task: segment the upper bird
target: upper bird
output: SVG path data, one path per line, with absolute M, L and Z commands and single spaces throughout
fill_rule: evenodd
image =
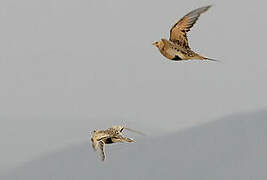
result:
M 187 37 L 187 32 L 189 32 L 191 27 L 195 24 L 201 14 L 207 11 L 211 6 L 210 5 L 208 6 L 202 7 L 192 11 L 187 14 L 181 19 L 171 28 L 170 32 L 170 36 L 169 40 L 162 38 L 162 39 L 158 41 L 153 43 L 153 45 L 154 45 L 158 48 L 162 55 L 171 60 L 177 61 L 184 60 L 196 59 L 201 60 L 209 60 L 216 61 L 216 60 L 201 56 L 190 49 Z

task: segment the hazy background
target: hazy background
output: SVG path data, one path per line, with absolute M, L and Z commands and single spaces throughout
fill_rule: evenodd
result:
M 181 131 L 157 137 L 149 137 L 143 138 L 136 136 L 138 143 L 109 145 L 106 146 L 106 152 L 107 156 L 106 161 L 102 163 L 96 153 L 94 153 L 87 142 L 47 154 L 13 170 L 0 178 L 6 180 L 72 180 L 76 179 L 83 180 L 91 179 L 142 180 L 152 180 L 173 179 L 194 180 L 198 179 L 205 180 L 263 180 L 267 178 L 267 158 L 266 154 L 267 150 L 266 132 L 267 126 L 267 111 L 258 111 L 258 112 L 235 115 L 228 116 L 217 121 L 208 123 Z
M 113 124 L 126 124 L 131 127 L 147 132 L 151 137 L 180 130 L 184 128 L 214 120 L 229 114 L 255 111 L 267 108 L 266 93 L 267 62 L 264 55 L 267 25 L 264 19 L 266 15 L 266 3 L 260 0 L 250 1 L 220 1 L 168 0 L 164 1 L 88 0 L 0 0 L 0 94 L 1 98 L 0 105 L 0 171 L 6 171 L 49 152 L 88 141 L 88 131 L 97 128 L 106 128 Z M 199 53 L 211 58 L 220 59 L 222 63 L 192 61 L 188 62 L 172 62 L 165 59 L 151 43 L 163 37 L 168 38 L 171 26 L 184 15 L 195 8 L 210 4 L 215 5 L 207 13 L 203 14 L 190 33 L 189 38 L 191 47 Z

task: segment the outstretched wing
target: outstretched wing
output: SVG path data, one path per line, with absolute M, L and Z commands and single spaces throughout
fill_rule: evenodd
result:
M 170 33 L 170 41 L 171 41 L 180 45 L 186 48 L 190 48 L 189 47 L 188 41 L 186 33 L 189 32 L 191 27 L 193 27 L 193 26 L 198 19 L 200 15 L 208 10 L 211 6 L 205 6 L 192 11 L 191 12 L 187 14 L 181 19 L 171 28 Z
M 99 132 L 94 132 L 91 138 L 92 146 L 92 147 L 94 150 L 95 151 L 97 150 L 99 143 L 99 141 L 110 137 L 111 136 L 103 131 L 97 131 Z
M 91 142 L 93 150 L 96 151 L 98 147 L 98 143 L 99 145 L 98 141 L 94 140 L 92 137 L 91 140 L 92 144 Z
M 123 128 L 125 129 L 132 132 L 145 136 L 145 134 L 139 131 L 125 127 Z
M 102 162 L 103 161 L 105 160 L 105 151 L 104 146 L 105 148 L 105 143 L 103 141 L 99 141 L 99 147 L 101 152 L 100 153 Z

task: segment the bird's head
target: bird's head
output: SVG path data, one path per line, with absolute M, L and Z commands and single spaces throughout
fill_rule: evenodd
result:
M 160 51 L 164 46 L 164 44 L 162 40 L 160 40 L 153 43 L 154 47 L 155 45 Z
M 95 134 L 97 131 L 98 130 L 92 130 L 94 131 L 89 131 L 87 132 L 92 134 L 91 135 Z
M 95 130 L 91 132 L 91 142 L 93 143 L 95 140 L 95 133 L 98 131 Z M 90 131 L 89 132 L 90 134 Z
M 88 132 L 92 134 L 91 135 L 92 138 L 96 136 L 99 131 L 100 130 L 93 130 L 91 133 L 90 131 Z

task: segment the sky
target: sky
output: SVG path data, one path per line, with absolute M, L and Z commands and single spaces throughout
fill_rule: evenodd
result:
M 22 163 L 29 161 L 46 153 L 77 144 L 88 140 L 88 131 L 106 128 L 114 124 L 123 124 L 146 132 L 152 136 L 175 131 L 210 121 L 235 113 L 256 111 L 267 108 L 266 93 L 267 62 L 264 56 L 267 25 L 262 18 L 266 16 L 264 1 L 257 0 L 253 1 L 195 1 L 191 0 L 185 1 L 169 0 L 165 1 L 87 0 L 24 0 L 1 0 L 0 5 L 0 99 L 0 147 L 0 172 L 8 170 Z M 170 27 L 190 10 L 210 4 L 214 6 L 201 16 L 188 35 L 190 45 L 196 52 L 211 58 L 219 59 L 222 63 L 193 61 L 183 62 L 172 62 L 164 58 L 151 43 L 164 37 L 168 39 Z
M 91 179 L 114 179 L 121 180 L 125 179 L 134 180 L 136 179 L 145 180 L 178 179 L 189 180 L 201 179 L 212 180 L 248 180 L 255 179 L 259 180 L 266 179 L 267 175 L 266 169 L 267 165 L 267 141 L 265 141 L 267 124 L 267 111 L 258 111 L 251 113 L 242 113 L 224 117 L 216 121 L 203 124 L 188 128 L 178 132 L 174 132 L 157 137 L 143 137 L 129 133 L 125 134 L 136 139 L 137 143 L 119 143 L 106 146 L 106 160 L 102 163 L 98 154 L 94 152 L 92 148 L 88 149 L 88 143 L 83 143 L 62 149 L 58 151 L 49 153 L 11 171 L 4 176 L 0 175 L 0 179 L 11 180 L 17 179 L 22 180 L 33 180 L 37 179 L 44 180 L 65 180 L 78 179 L 82 180 Z

